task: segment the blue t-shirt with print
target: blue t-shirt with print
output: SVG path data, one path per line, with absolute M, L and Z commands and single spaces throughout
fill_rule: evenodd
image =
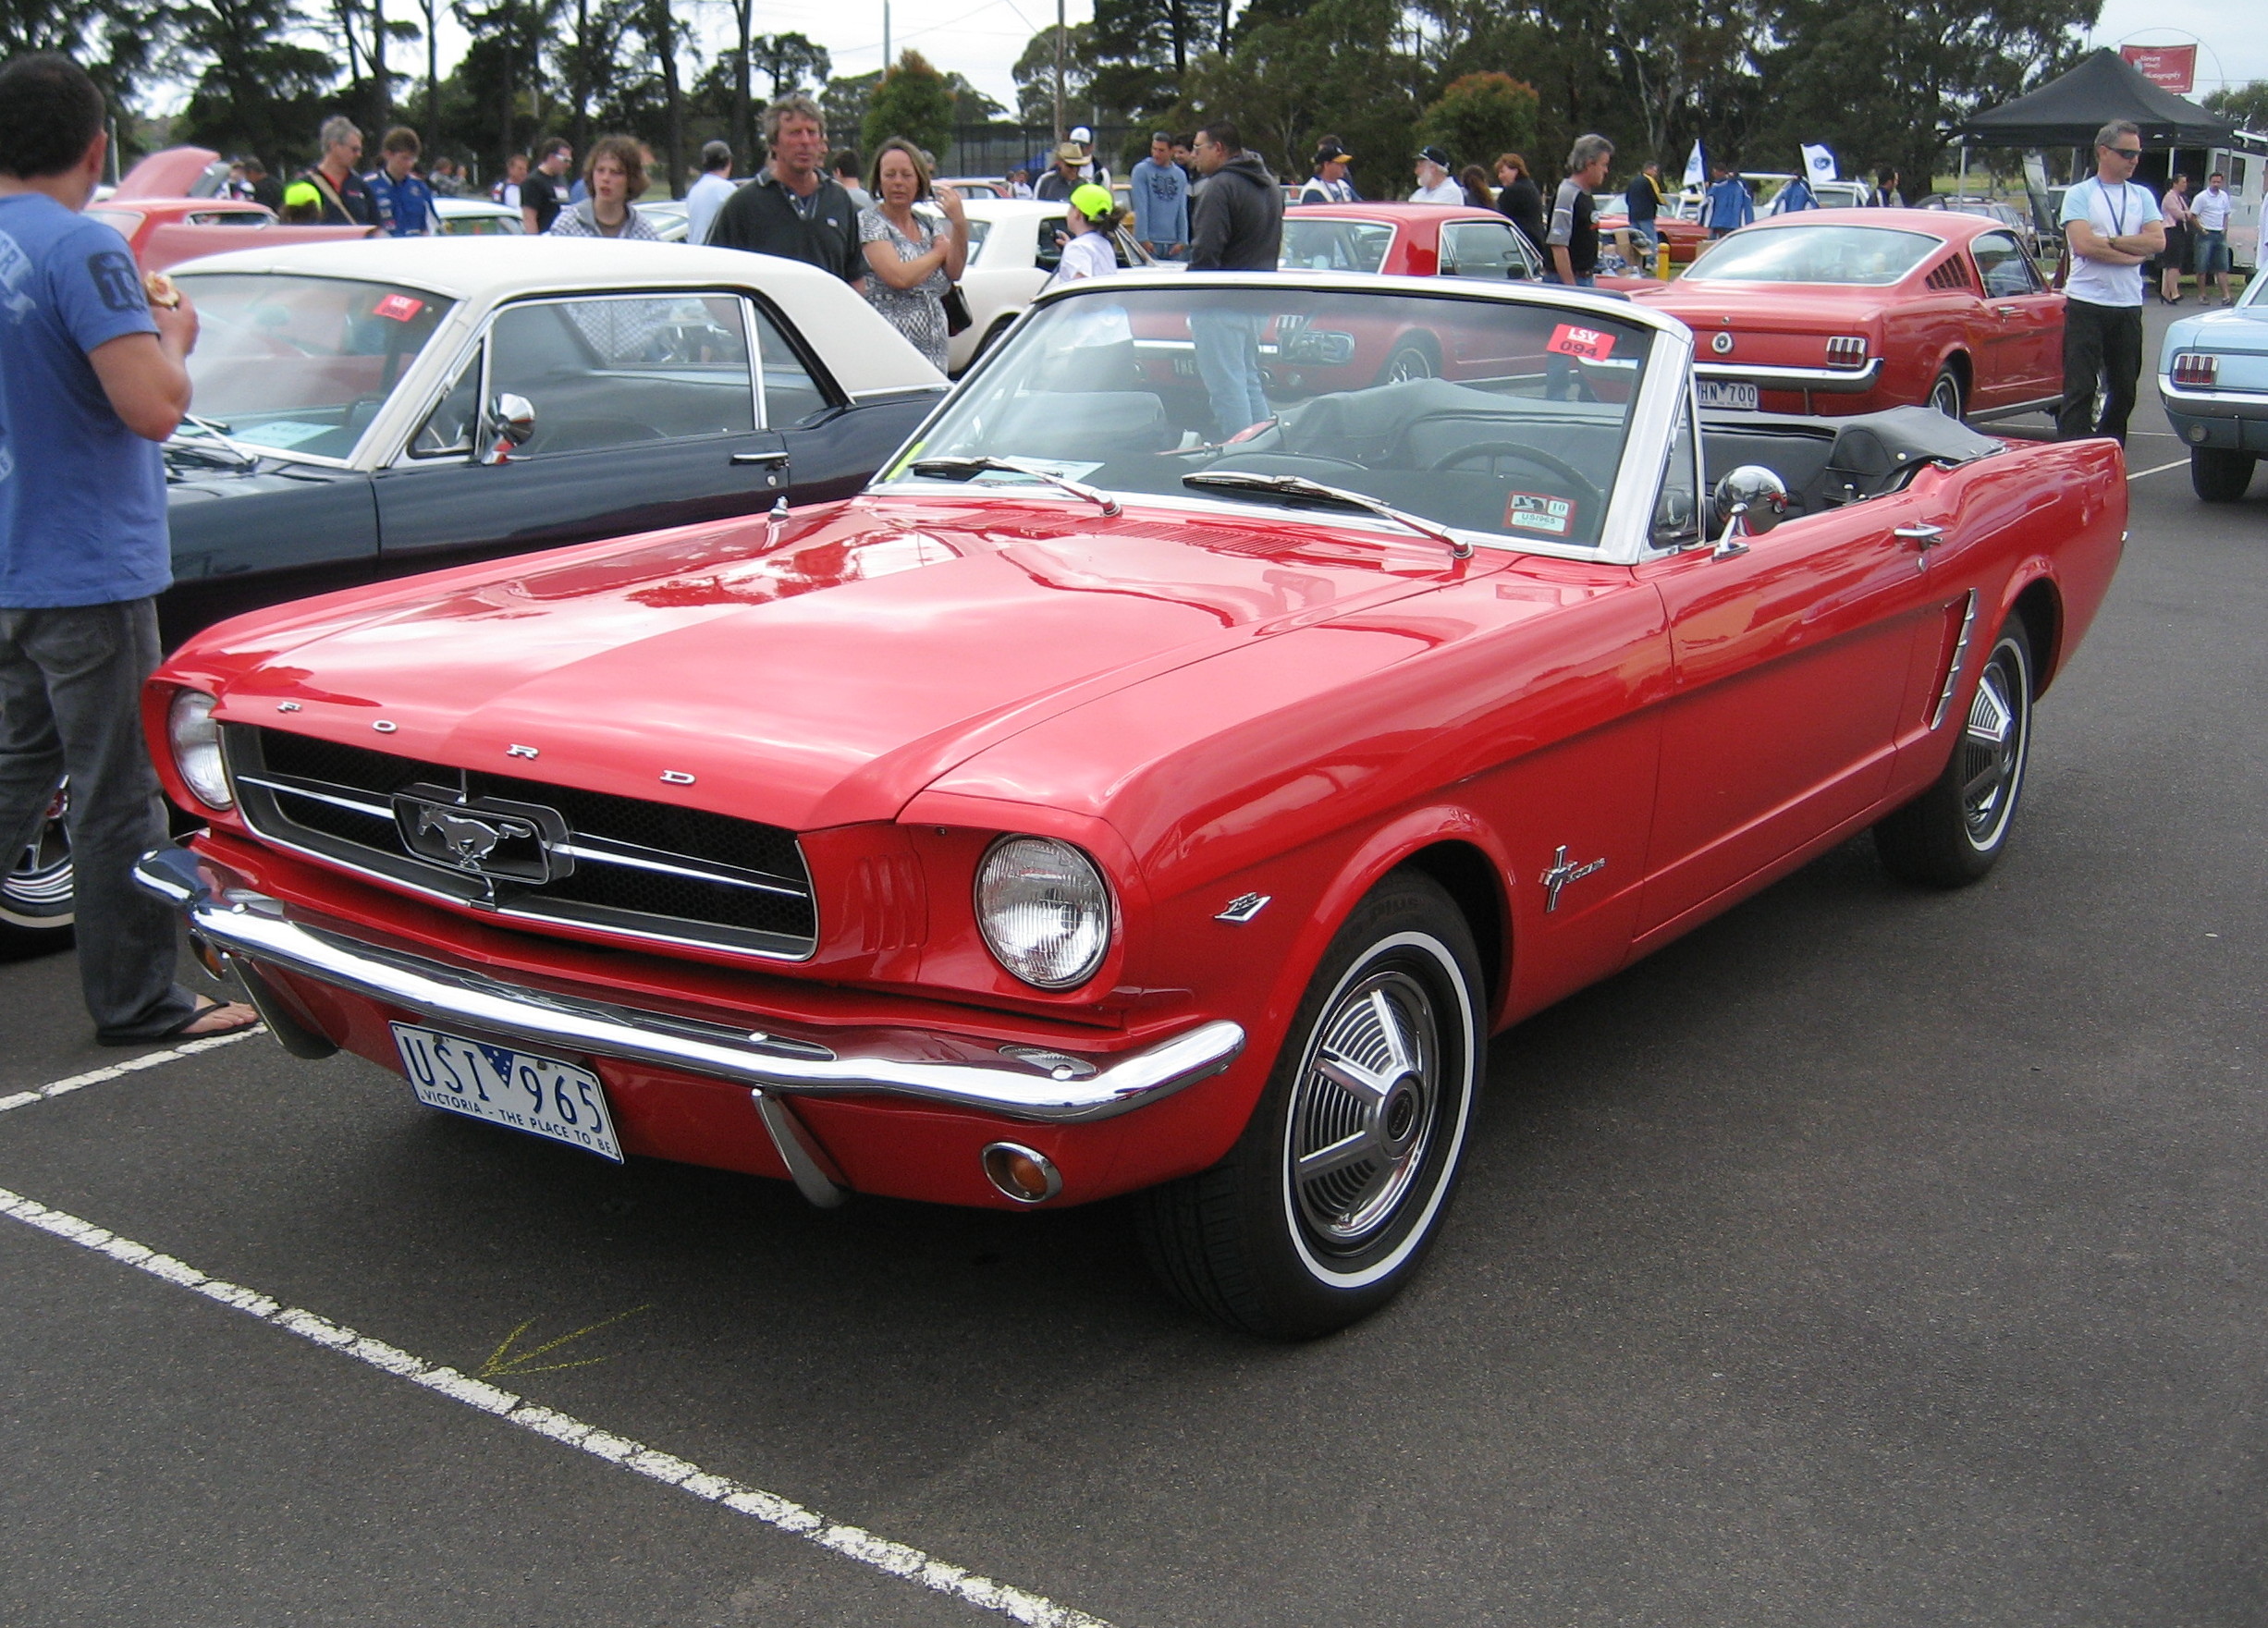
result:
M 24 609 L 99 605 L 153 596 L 171 584 L 164 466 L 160 447 L 130 432 L 112 408 L 88 357 L 98 347 L 124 335 L 156 332 L 139 272 L 123 239 L 108 225 L 78 214 L 41 193 L 0 197 L 0 608 Z

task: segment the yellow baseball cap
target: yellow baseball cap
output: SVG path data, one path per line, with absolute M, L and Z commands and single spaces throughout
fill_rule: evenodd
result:
M 1087 183 L 1073 190 L 1068 199 L 1069 205 L 1090 221 L 1098 219 L 1110 213 L 1115 206 L 1111 193 L 1098 184 Z

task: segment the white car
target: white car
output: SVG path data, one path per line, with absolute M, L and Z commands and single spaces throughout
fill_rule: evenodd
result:
M 476 236 L 523 235 L 524 220 L 520 209 L 484 198 L 441 196 L 433 200 L 444 236 Z
M 957 375 L 1023 313 L 1060 264 L 1066 210 L 1061 202 L 979 197 L 963 200 L 971 238 L 968 263 L 959 283 L 973 316 L 972 325 L 950 341 L 948 372 Z M 1131 229 L 1122 229 L 1113 237 L 1117 261 L 1122 268 L 1151 268 L 1159 265 L 1133 238 Z

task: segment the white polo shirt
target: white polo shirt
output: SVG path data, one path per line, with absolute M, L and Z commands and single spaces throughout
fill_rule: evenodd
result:
M 2103 240 L 2128 235 L 2161 218 L 2159 200 L 2145 187 L 2130 182 L 2106 187 L 2091 177 L 2067 190 L 2059 220 L 2064 225 L 2086 219 Z M 2097 306 L 2140 308 L 2144 301 L 2143 265 L 2110 265 L 2075 253 L 2065 290 L 2068 298 Z
M 2211 232 L 2225 232 L 2231 206 L 2231 196 L 2225 189 L 2217 193 L 2209 189 L 2195 197 L 2192 208 L 2200 229 Z

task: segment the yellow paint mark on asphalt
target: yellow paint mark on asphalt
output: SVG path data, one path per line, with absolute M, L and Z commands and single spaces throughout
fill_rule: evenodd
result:
M 600 1364 L 612 1359 L 607 1356 L 544 1364 L 535 1360 L 652 1307 L 651 1304 L 635 1307 L 517 1353 L 512 1349 L 536 1320 L 530 1318 L 510 1331 L 479 1368 L 476 1377 L 484 1380 L 509 1376 L 561 1370 Z

